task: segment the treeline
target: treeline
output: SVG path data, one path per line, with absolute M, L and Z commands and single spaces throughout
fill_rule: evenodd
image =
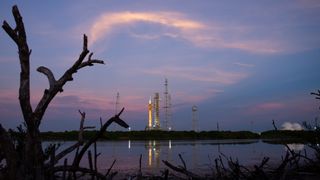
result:
M 298 143 L 298 142 L 305 143 L 310 143 L 315 144 L 319 143 L 320 134 L 319 131 L 309 131 L 311 130 L 303 131 L 294 131 L 284 130 L 280 130 L 274 131 L 276 130 L 270 130 L 272 131 L 268 131 L 262 132 L 260 136 L 262 138 L 264 142 L 273 143 L 282 143 L 284 142 L 289 143 L 293 142 Z
M 265 131 L 260 134 L 248 131 L 203 131 L 199 132 L 189 131 L 126 131 L 113 131 L 109 132 L 105 132 L 100 140 L 162 140 L 166 140 L 170 139 L 173 140 L 208 139 L 263 139 L 267 141 L 289 141 L 291 140 L 297 142 L 316 142 L 318 135 L 313 131 Z M 78 131 L 66 131 L 64 132 L 42 132 L 41 136 L 43 140 L 78 140 Z M 84 131 L 84 139 L 88 139 L 92 137 L 97 131 Z

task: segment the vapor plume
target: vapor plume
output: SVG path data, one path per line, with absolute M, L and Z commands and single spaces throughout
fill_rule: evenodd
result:
M 298 123 L 297 123 L 286 122 L 282 124 L 282 130 L 292 130 L 290 131 L 299 130 L 303 130 L 303 127 Z

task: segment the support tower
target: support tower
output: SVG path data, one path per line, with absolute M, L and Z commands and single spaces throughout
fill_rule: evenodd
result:
M 117 93 L 115 107 L 115 114 L 119 114 L 118 113 L 120 101 L 120 96 L 118 91 Z
M 154 111 L 154 129 L 160 129 L 160 125 L 159 112 L 159 106 L 160 100 L 159 93 L 155 93 L 154 100 L 154 107 L 153 105 Z
M 197 106 L 193 105 L 195 106 L 192 106 L 192 130 L 196 132 L 198 131 L 198 126 L 197 128 L 198 124 L 198 110 Z
M 163 107 L 165 111 L 164 124 L 164 129 L 167 130 L 171 130 L 170 124 L 171 116 L 171 99 L 170 95 L 168 91 L 168 80 L 169 79 L 165 78 L 165 85 L 164 83 L 165 87 L 164 96 L 165 100 L 164 103 L 164 107 Z

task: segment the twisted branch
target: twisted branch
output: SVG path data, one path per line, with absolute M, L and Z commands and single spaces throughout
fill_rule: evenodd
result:
M 41 66 L 37 68 L 37 71 L 41 73 L 42 73 L 47 76 L 49 83 L 49 85 L 50 89 L 48 90 L 52 90 L 55 87 L 56 83 L 57 83 L 55 78 L 52 72 L 49 68 L 42 66 Z
M 100 60 L 91 60 L 93 53 L 90 53 L 90 54 L 87 61 L 83 62 L 89 51 L 87 46 L 88 42 L 87 36 L 84 33 L 83 38 L 83 49 L 79 57 L 71 67 L 67 70 L 65 72 L 58 80 L 55 79 L 53 74 L 50 69 L 42 66 L 37 69 L 40 72 L 46 75 L 49 81 L 49 84 L 50 88 L 45 90 L 43 96 L 37 106 L 35 110 L 35 114 L 39 117 L 42 117 L 37 119 L 37 125 L 39 126 L 43 115 L 46 109 L 51 101 L 55 96 L 58 92 L 63 92 L 63 87 L 67 81 L 72 81 L 73 79 L 73 74 L 74 74 L 80 69 L 87 66 L 92 66 L 95 64 L 104 64 L 104 61 Z
M 75 158 L 73 164 L 74 166 L 79 167 L 79 164 L 84 154 L 91 145 L 95 142 L 101 137 L 103 136 L 103 134 L 109 126 L 110 124 L 114 122 L 121 126 L 125 128 L 127 128 L 129 127 L 127 123 L 125 123 L 121 118 L 120 120 L 120 116 L 124 110 L 124 108 L 122 108 L 122 109 L 118 114 L 111 118 L 100 128 L 99 132 L 98 132 L 84 145 L 79 153 Z

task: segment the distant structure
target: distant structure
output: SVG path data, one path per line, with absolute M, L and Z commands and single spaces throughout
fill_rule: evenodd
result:
M 168 127 L 169 125 L 168 130 L 171 131 L 173 127 L 172 126 L 172 120 L 171 122 L 172 115 L 171 106 L 172 108 L 171 100 L 171 96 L 169 93 L 168 98 L 169 102 L 168 107 L 169 105 L 168 112 Z
M 152 128 L 156 129 L 160 129 L 160 122 L 159 113 L 160 115 L 159 107 L 160 101 L 160 97 L 158 92 L 156 92 L 154 98 L 154 102 L 152 103 L 154 103 L 153 107 L 154 111 L 154 127 Z
M 193 105 L 195 106 L 192 106 L 192 125 L 193 131 L 197 132 L 198 130 L 198 126 L 197 128 L 198 122 L 198 110 L 197 106 Z
M 169 79 L 165 78 L 165 84 L 164 82 L 165 87 L 164 96 L 164 107 L 163 105 L 164 113 L 164 118 L 162 126 L 160 124 L 160 95 L 157 91 L 154 95 L 152 99 L 151 96 L 148 103 L 148 123 L 145 129 L 148 130 L 163 130 L 168 131 L 172 130 L 171 123 L 171 97 L 168 90 L 168 80 Z M 162 111 L 161 113 L 161 118 L 162 116 Z
M 119 107 L 120 101 L 120 95 L 118 91 L 117 93 L 115 107 L 115 114 L 118 114 Z
M 164 86 L 165 84 L 164 99 L 165 97 L 164 102 L 164 107 L 163 107 L 165 112 L 164 121 L 164 125 L 163 129 L 166 130 L 171 130 L 170 122 L 171 120 L 171 97 L 168 91 L 168 80 L 169 79 L 165 78 L 165 82 Z
M 153 108 L 151 99 L 151 95 L 149 100 L 148 107 L 148 125 L 147 129 L 150 130 L 152 129 L 152 112 Z

